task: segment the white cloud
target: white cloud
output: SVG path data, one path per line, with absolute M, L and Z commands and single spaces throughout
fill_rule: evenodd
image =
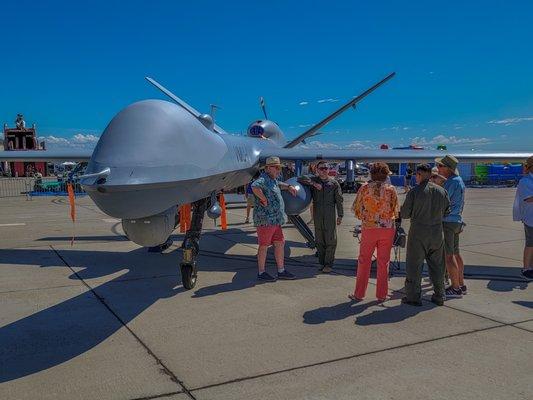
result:
M 68 138 L 51 135 L 40 137 L 38 141 L 45 141 L 47 146 L 55 147 L 72 148 L 93 148 L 99 140 L 98 136 L 92 134 L 88 134 L 78 133 Z
M 312 149 L 320 149 L 339 150 L 343 149 L 348 150 L 359 150 L 376 148 L 375 146 L 371 146 L 370 142 L 356 141 L 351 142 L 346 144 L 340 144 L 327 142 L 315 141 L 311 141 L 301 145 L 301 148 Z
M 502 124 L 507 126 L 523 122 L 529 121 L 533 121 L 533 116 L 528 116 L 530 117 L 516 117 L 508 118 L 500 120 L 493 120 L 487 122 L 490 124 Z
M 370 142 L 354 141 L 341 148 L 348 149 L 360 150 L 376 148 L 376 146 L 372 146 L 371 147 Z
M 313 126 L 313 124 L 301 124 L 297 126 L 300 128 L 304 128 Z
M 485 145 L 491 143 L 490 139 L 482 137 L 483 138 L 472 138 L 466 137 L 450 136 L 442 134 L 432 137 L 434 138 L 418 137 L 409 138 L 413 144 L 422 145 L 436 145 L 440 144 L 453 145 Z
M 324 103 L 329 102 L 331 103 L 334 102 L 338 102 L 339 100 L 340 99 L 328 98 L 326 99 L 321 99 L 316 102 L 320 103 Z
M 307 101 L 302 101 L 298 104 L 301 106 L 307 105 L 310 103 Z
M 381 131 L 391 130 L 394 131 L 406 131 L 412 129 L 412 127 L 408 126 L 393 126 L 389 128 L 382 128 Z
M 318 141 L 311 141 L 301 145 L 302 148 L 313 149 L 337 149 L 341 148 L 337 144 Z
M 98 143 L 99 137 L 91 134 L 87 134 L 85 135 L 81 133 L 77 133 L 79 134 L 74 135 L 73 139 L 72 139 L 74 143 L 85 144 L 91 143 L 94 144 Z

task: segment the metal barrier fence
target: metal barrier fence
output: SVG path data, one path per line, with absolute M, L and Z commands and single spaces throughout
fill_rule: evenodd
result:
M 468 186 L 488 186 L 502 186 L 513 187 L 517 185 L 519 181 L 524 175 L 522 174 L 492 174 L 492 175 L 463 177 L 464 182 Z M 404 181 L 405 177 L 401 175 L 391 175 L 391 183 L 395 186 L 404 186 Z M 413 176 L 410 183 L 410 186 L 414 186 L 416 183 L 415 177 Z
M 57 177 L 45 177 L 41 178 L 27 177 L 22 177 L 18 178 L 0 178 L 0 198 L 7 197 L 27 196 L 29 198 L 36 196 L 68 196 L 67 190 L 66 181 L 58 179 Z M 79 184 L 80 183 L 74 183 L 73 185 L 75 194 L 83 194 L 85 193 Z

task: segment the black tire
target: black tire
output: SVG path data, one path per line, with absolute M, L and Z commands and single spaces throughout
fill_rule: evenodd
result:
M 197 280 L 197 276 L 196 272 L 194 268 L 191 264 L 181 264 L 182 283 L 185 289 L 190 290 L 194 288 L 196 284 Z

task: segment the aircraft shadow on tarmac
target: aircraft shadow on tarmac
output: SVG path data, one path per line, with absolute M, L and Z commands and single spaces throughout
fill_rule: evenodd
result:
M 0 382 L 5 382 L 39 372 L 73 359 L 100 344 L 160 299 L 172 297 L 183 292 L 178 265 L 181 258 L 177 252 L 166 254 L 149 253 L 142 247 L 127 252 L 86 250 L 73 248 L 61 249 L 59 255 L 79 272 L 74 273 L 49 249 L 0 249 L 1 264 L 26 266 L 33 265 L 40 268 L 63 267 L 69 271 L 69 279 L 75 281 L 102 278 L 115 274 L 116 276 L 102 283 L 89 282 L 93 288 L 94 294 L 80 285 L 82 293 L 6 325 L 0 328 Z M 201 251 L 199 262 L 200 273 L 204 271 L 234 271 L 233 281 L 200 288 L 193 293 L 191 297 L 203 297 L 253 287 L 256 283 L 256 256 L 232 256 L 224 254 L 236 244 L 257 244 L 252 232 L 239 229 L 231 229 L 221 233 L 208 233 L 202 237 L 201 249 L 216 248 L 217 252 Z M 352 305 L 347 302 L 335 306 L 322 308 L 304 313 L 304 323 L 316 324 L 360 314 L 368 304 Z M 428 309 L 427 305 L 423 307 L 388 307 L 357 318 L 356 324 L 361 325 L 396 322 Z M 305 247 L 304 243 L 287 240 L 287 265 L 294 270 L 298 279 L 314 278 L 318 272 L 316 262 L 311 250 L 307 256 L 290 257 L 290 247 Z M 345 268 L 337 272 L 353 277 L 354 260 L 337 260 Z M 78 237 L 78 241 L 87 242 L 84 237 Z M 106 240 L 106 235 L 94 239 Z M 47 240 L 62 240 L 62 238 L 47 238 Z M 274 261 L 269 257 L 269 266 Z M 231 235 L 238 235 L 233 241 Z M 521 304 L 529 308 L 531 304 Z
M 73 260 L 76 266 L 86 267 L 77 274 L 83 279 L 99 278 L 122 271 L 128 272 L 95 287 L 93 292 L 105 302 L 100 303 L 91 291 L 87 291 L 0 328 L 0 382 L 9 381 L 47 369 L 69 360 L 87 351 L 101 343 L 112 335 L 159 299 L 170 297 L 183 291 L 180 278 L 176 271 L 176 259 L 170 260 L 158 269 L 155 279 L 141 279 L 143 270 L 146 277 L 147 258 L 145 249 L 138 249 L 128 253 L 73 250 L 61 250 L 60 254 L 68 260 Z M 0 250 L 1 263 L 20 265 L 35 265 L 41 268 L 63 266 L 62 262 L 49 250 L 23 249 Z M 75 280 L 80 279 L 73 273 L 69 278 Z M 124 282 L 127 282 L 134 285 L 135 290 Z M 113 314 L 106 311 L 106 306 Z
M 83 268 L 76 273 L 71 273 L 68 278 L 75 281 L 101 278 L 114 274 L 122 274 L 104 283 L 89 282 L 95 294 L 83 287 L 83 293 L 1 327 L 0 334 L 0 382 L 5 382 L 39 372 L 68 361 L 100 344 L 160 299 L 171 297 L 183 292 L 178 265 L 181 258 L 176 252 L 169 254 L 153 254 L 142 248 L 126 252 L 101 251 L 74 249 L 59 249 L 60 256 L 76 269 Z M 194 297 L 244 289 L 255 285 L 256 267 L 255 257 L 245 257 L 239 262 L 214 262 L 215 258 L 201 255 L 199 260 L 200 280 L 202 271 L 235 271 L 237 278 L 230 283 L 206 288 Z M 15 265 L 34 265 L 40 268 L 63 267 L 72 272 L 50 249 L 0 249 L 0 264 Z M 217 253 L 221 256 L 234 245 L 235 241 L 223 240 L 213 235 L 204 235 L 201 246 L 209 248 L 209 240 L 217 240 Z M 239 243 L 256 243 L 256 238 L 241 230 L 226 230 L 226 234 L 239 234 Z M 317 268 L 304 268 L 302 279 L 316 276 Z M 306 245 L 298 242 L 287 241 L 288 246 L 298 247 Z M 106 240 L 104 235 L 97 240 Z M 76 240 L 84 241 L 83 237 Z

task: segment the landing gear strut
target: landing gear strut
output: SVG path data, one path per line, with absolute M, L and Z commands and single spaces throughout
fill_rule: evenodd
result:
M 185 289 L 189 290 L 195 287 L 197 280 L 197 273 L 196 258 L 199 252 L 199 242 L 203 223 L 203 219 L 209 203 L 209 199 L 207 198 L 195 202 L 191 205 L 193 209 L 190 228 L 187 231 L 182 245 L 183 253 L 183 258 L 180 267 L 182 278 L 182 282 Z
M 316 242 L 313 233 L 309 227 L 304 221 L 301 216 L 297 215 L 289 215 L 288 218 L 290 222 L 294 225 L 299 232 L 306 240 L 306 244 L 308 248 L 315 249 L 316 247 Z

